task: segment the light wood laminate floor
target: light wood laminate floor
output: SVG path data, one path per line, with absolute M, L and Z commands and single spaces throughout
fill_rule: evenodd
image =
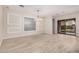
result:
M 53 35 L 43 34 L 38 34 L 40 35 L 35 35 L 31 36 L 21 37 L 9 39 L 3 40 L 2 44 L 0 48 L 0 52 L 16 53 L 18 52 L 19 53 L 58 53 L 56 52 L 60 53 L 61 51 L 61 53 L 66 52 L 70 53 L 71 52 L 79 52 L 78 47 L 79 44 L 77 43 L 79 42 L 77 37 L 68 35 L 57 34 Z

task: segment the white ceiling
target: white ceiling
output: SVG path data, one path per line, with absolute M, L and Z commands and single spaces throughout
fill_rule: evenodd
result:
M 37 11 L 35 11 L 39 9 L 41 11 L 39 13 L 41 17 L 48 16 L 53 16 L 66 14 L 70 13 L 79 12 L 79 5 L 24 5 L 24 7 L 21 7 L 17 5 L 11 5 L 7 6 L 11 9 L 12 9 L 22 12 L 27 13 L 28 12 L 33 15 L 37 15 Z

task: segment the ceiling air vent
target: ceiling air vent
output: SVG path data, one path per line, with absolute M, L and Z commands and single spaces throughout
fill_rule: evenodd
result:
M 19 5 L 20 7 L 24 7 L 24 5 Z

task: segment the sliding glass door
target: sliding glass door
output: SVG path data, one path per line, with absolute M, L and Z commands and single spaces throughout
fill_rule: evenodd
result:
M 66 34 L 65 33 L 66 29 L 65 28 L 65 21 L 63 20 L 59 21 L 58 22 L 58 33 Z
M 64 34 L 75 35 L 76 35 L 76 19 L 74 18 L 70 19 L 60 20 L 58 22 L 58 33 Z
M 75 19 L 71 20 L 66 20 L 66 34 L 68 34 L 75 35 L 76 33 L 76 28 L 75 23 L 76 25 L 75 20 Z

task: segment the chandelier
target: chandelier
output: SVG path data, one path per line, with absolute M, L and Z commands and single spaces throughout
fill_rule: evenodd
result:
M 39 11 L 40 13 L 40 10 L 36 10 L 37 12 L 37 18 L 40 18 Z

